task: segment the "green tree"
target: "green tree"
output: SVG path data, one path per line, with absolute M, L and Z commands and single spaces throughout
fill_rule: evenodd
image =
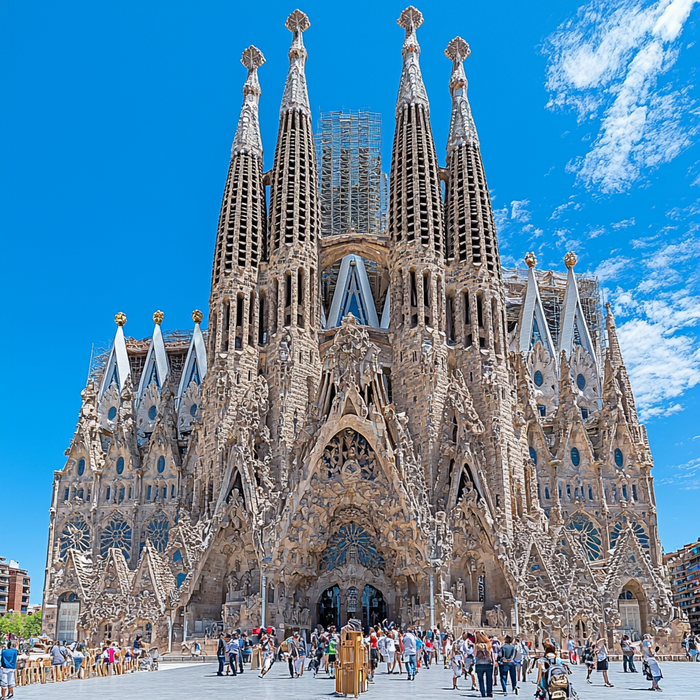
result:
M 22 638 L 27 638 L 31 636 L 39 636 L 41 632 L 41 612 L 36 614 L 18 613 L 6 614 L 0 618 L 0 635 L 12 634 Z

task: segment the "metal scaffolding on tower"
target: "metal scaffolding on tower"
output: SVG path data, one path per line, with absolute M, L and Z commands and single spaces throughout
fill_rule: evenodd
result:
M 381 114 L 359 110 L 326 112 L 320 115 L 317 132 L 315 137 L 319 172 L 319 186 L 323 236 L 345 233 L 352 230 L 362 234 L 379 232 L 386 229 L 387 195 L 387 176 L 381 171 Z

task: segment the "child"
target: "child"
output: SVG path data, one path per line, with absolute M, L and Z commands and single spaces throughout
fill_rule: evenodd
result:
M 453 689 L 458 690 L 457 682 L 463 671 L 463 659 L 461 651 L 457 642 L 453 643 L 451 661 L 453 673 Z

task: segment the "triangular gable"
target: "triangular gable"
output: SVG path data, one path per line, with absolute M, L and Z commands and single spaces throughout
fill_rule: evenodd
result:
M 358 319 L 358 324 L 379 327 L 379 323 L 372 293 L 363 259 L 358 255 L 351 254 L 346 256 L 342 260 L 327 322 L 327 327 L 331 328 L 340 325 L 342 319 L 350 313 Z
M 520 352 L 529 352 L 537 342 L 541 342 L 543 346 L 556 361 L 556 354 L 554 350 L 554 345 L 544 311 L 535 274 L 534 266 L 529 268 L 527 287 L 521 311 L 520 328 L 518 348 Z
M 195 322 L 194 330 L 186 358 L 177 393 L 177 408 L 178 411 L 183 397 L 192 382 L 201 385 L 207 371 L 206 347 L 199 322 Z
M 137 396 L 137 401 L 140 401 L 146 388 L 155 382 L 158 389 L 161 389 L 169 373 L 169 364 L 162 334 L 160 324 L 156 323 L 152 339 L 149 348 L 140 380 Z
M 559 352 L 566 351 L 567 357 L 571 358 L 576 346 L 581 346 L 587 351 L 596 364 L 596 375 L 598 375 L 595 350 L 586 320 L 584 316 L 573 266 L 572 264 L 568 270 L 567 283 L 562 310 L 560 323 Z
M 119 390 L 123 387 L 127 379 L 130 375 L 130 365 L 122 325 L 118 324 L 117 330 L 105 369 L 101 383 L 98 397 L 101 398 L 105 391 L 112 383 L 116 383 Z

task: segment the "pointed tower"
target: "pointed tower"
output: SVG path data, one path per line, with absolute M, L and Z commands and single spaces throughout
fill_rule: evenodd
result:
M 570 359 L 576 346 L 581 346 L 591 357 L 597 365 L 596 353 L 586 320 L 583 311 L 574 270 L 577 260 L 575 253 L 570 252 L 565 255 L 565 264 L 568 271 L 566 288 L 560 321 L 559 352 L 565 351 Z
M 608 345 L 607 356 L 613 375 L 617 379 L 622 395 L 625 416 L 629 424 L 635 426 L 639 424 L 632 388 L 622 356 L 617 331 L 615 319 L 610 303 L 606 303 L 607 316 L 606 317 L 606 327 L 608 339 Z M 644 430 L 644 441 L 646 441 L 646 434 Z
M 393 348 L 392 382 L 394 403 L 407 414 L 412 435 L 416 436 L 416 456 L 423 465 L 427 483 L 434 484 L 437 467 L 437 427 L 442 415 L 448 376 L 438 370 L 446 366 L 447 349 L 444 340 L 444 237 L 439 168 L 429 117 L 429 104 L 419 65 L 420 48 L 415 31 L 423 24 L 423 16 L 415 7 L 409 7 L 400 14 L 398 24 L 406 32 L 402 49 L 403 63 L 396 108 L 396 120 L 390 176 L 389 213 L 391 302 L 390 307 Z
M 483 168 L 478 137 L 466 92 L 467 82 L 463 64 L 470 52 L 468 44 L 459 36 L 447 45 L 445 54 L 453 62 L 449 85 L 452 99 L 451 121 L 447 149 L 447 179 L 445 195 L 447 276 L 448 282 L 446 301 L 447 321 L 447 343 L 454 348 L 455 364 L 470 381 L 469 386 L 476 410 L 492 438 L 485 446 L 489 485 L 497 506 L 502 509 L 507 529 L 511 527 L 515 503 L 524 499 L 524 493 L 515 493 L 516 485 L 526 483 L 520 444 L 514 437 L 512 415 L 514 375 L 507 358 L 505 311 L 505 299 L 490 197 Z
M 294 34 L 289 55 L 290 64 L 281 105 L 278 136 L 270 183 L 270 216 L 268 232 L 269 263 L 266 275 L 267 309 L 265 331 L 266 351 L 263 369 L 269 384 L 271 412 L 270 421 L 273 442 L 279 447 L 274 463 L 281 486 L 286 483 L 288 466 L 285 457 L 304 424 L 310 401 L 314 400 L 320 374 L 320 365 L 317 333 L 319 316 L 317 307 L 318 239 L 320 228 L 316 158 L 305 72 L 307 54 L 303 41 L 303 33 L 311 26 L 308 17 L 298 9 L 287 18 L 286 27 Z
M 558 358 L 546 318 L 536 278 L 535 269 L 537 262 L 535 255 L 533 252 L 526 254 L 525 261 L 528 267 L 528 280 L 520 318 L 518 338 L 518 350 L 525 353 L 529 352 L 537 342 L 541 342 L 556 364 Z

